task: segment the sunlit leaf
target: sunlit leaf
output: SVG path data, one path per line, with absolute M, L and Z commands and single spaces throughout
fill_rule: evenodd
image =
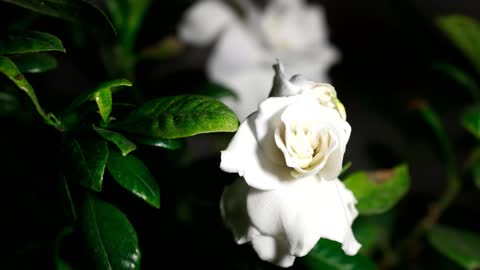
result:
M 391 209 L 407 192 L 409 188 L 409 177 L 407 165 L 399 165 L 393 169 L 383 170 L 379 170 L 371 172 L 357 172 L 348 176 L 344 183 L 354 194 L 358 202 L 356 206 L 360 214 L 366 215 L 383 213 Z
M 109 88 L 106 88 L 99 90 L 94 93 L 93 97 L 99 109 L 99 112 L 104 122 L 108 122 L 109 121 L 109 117 L 112 109 L 112 94 L 110 89 Z
M 85 243 L 88 262 L 91 266 L 87 269 L 121 269 L 129 270 L 140 269 L 140 261 L 141 255 L 135 230 L 124 213 L 114 206 L 97 198 L 92 195 L 88 195 L 85 199 L 82 212 L 80 226 Z
M 14 62 L 8 58 L 0 55 L 0 73 L 2 73 L 10 79 L 18 88 L 26 93 L 30 98 L 40 116 L 44 119 L 47 123 L 57 127 L 60 125 L 57 119 L 51 114 L 46 114 L 41 107 L 35 92 L 33 88 L 22 73 L 18 69 Z
M 166 97 L 149 101 L 130 114 L 125 121 L 121 122 L 115 123 L 115 127 L 131 133 L 141 135 L 147 137 L 156 137 L 166 139 L 172 139 L 192 136 L 198 134 L 216 132 L 234 132 L 238 127 L 238 120 L 233 112 L 224 104 L 210 97 L 189 95 L 182 95 L 178 96 Z
M 85 93 L 77 97 L 67 109 L 66 112 L 71 112 L 76 109 L 81 105 L 86 102 L 90 100 L 95 100 L 98 106 L 102 118 L 105 122 L 109 122 L 109 116 L 111 112 L 112 108 L 112 98 L 111 93 L 115 87 L 126 86 L 132 86 L 131 82 L 125 79 L 118 79 L 115 80 L 104 82 L 92 90 Z
M 462 266 L 466 269 L 475 270 L 480 268 L 480 235 L 475 233 L 447 227 L 445 226 L 435 225 L 428 233 L 428 237 L 430 242 L 435 249 L 441 253 Z

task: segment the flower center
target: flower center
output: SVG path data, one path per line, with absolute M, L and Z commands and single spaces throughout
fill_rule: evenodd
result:
M 334 137 L 329 128 L 325 127 L 319 128 L 312 123 L 305 121 L 290 123 L 276 130 L 276 144 L 281 149 L 284 154 L 286 165 L 292 169 L 292 176 L 299 177 L 310 173 L 316 168 L 327 158 L 330 153 L 330 150 L 334 141 Z
M 288 130 L 285 131 L 285 142 L 287 150 L 292 162 L 291 167 L 307 170 L 311 167 L 316 165 L 325 155 L 327 149 L 331 142 L 331 138 L 326 129 L 315 130 L 309 125 L 291 125 Z

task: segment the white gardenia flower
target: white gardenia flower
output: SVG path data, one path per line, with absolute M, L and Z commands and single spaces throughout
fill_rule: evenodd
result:
M 221 153 L 221 169 L 227 172 L 236 173 L 243 177 L 225 190 L 221 202 L 222 214 L 226 224 L 232 231 L 238 243 L 242 244 L 250 241 L 260 258 L 283 267 L 291 266 L 296 256 L 304 256 L 313 248 L 321 237 L 340 242 L 345 253 L 351 255 L 356 254 L 360 246 L 353 236 L 351 225 L 358 213 L 355 207 L 356 200 L 353 195 L 338 178 L 341 171 L 344 153 L 351 131 L 350 125 L 346 121 L 345 110 L 337 98 L 333 86 L 309 81 L 297 75 L 288 80 L 284 76 L 282 66 L 278 63 L 275 67 L 276 73 L 275 82 L 269 98 L 260 104 L 258 111 L 251 114 L 241 125 L 226 150 Z
M 327 31 L 323 9 L 317 5 L 308 4 L 303 0 L 270 0 L 264 9 L 259 8 L 250 0 L 200 0 L 187 11 L 179 27 L 179 35 L 181 39 L 193 45 L 204 46 L 214 44 L 213 51 L 207 63 L 207 71 L 209 78 L 236 91 L 239 99 L 227 98 L 221 100 L 235 112 L 240 120 L 245 119 L 249 114 L 257 109 L 259 103 L 267 98 L 273 74 L 270 63 L 278 57 L 282 59 L 287 67 L 317 81 L 328 81 L 327 72 L 330 67 L 338 58 L 337 50 L 327 40 Z

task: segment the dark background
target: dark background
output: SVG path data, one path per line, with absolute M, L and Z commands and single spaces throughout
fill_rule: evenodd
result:
M 400 239 L 426 211 L 428 203 L 437 198 L 445 186 L 445 171 L 439 148 L 428 125 L 424 123 L 412 105 L 417 100 L 427 101 L 438 111 L 454 143 L 458 160 L 463 161 L 475 142 L 474 138 L 459 126 L 459 115 L 464 107 L 474 102 L 466 91 L 432 67 L 435 61 L 444 60 L 457 64 L 474 74 L 473 69 L 460 53 L 432 23 L 437 15 L 462 14 L 480 19 L 480 2 L 473 0 L 417 0 L 331 0 L 317 2 L 324 6 L 330 30 L 330 41 L 341 51 L 342 59 L 331 71 L 332 82 L 347 110 L 352 132 L 345 161 L 353 161 L 351 171 L 392 167 L 402 162 L 409 162 L 412 184 L 410 192 L 397 209 L 394 241 Z M 176 161 L 185 159 L 186 153 L 141 147 L 135 154 L 144 160 L 161 185 L 162 209 L 157 211 L 136 199 L 107 179 L 103 196 L 117 205 L 125 212 L 137 230 L 143 254 L 142 269 L 175 268 L 181 269 L 189 267 L 202 268 L 242 269 L 257 262 L 249 246 L 236 247 L 229 232 L 222 226 L 218 208 L 218 201 L 224 185 L 229 183 L 234 177 L 218 170 L 219 154 L 189 164 L 188 168 Z M 61 136 L 30 114 L 29 102 L 25 99 L 21 105 L 26 116 L 1 116 L 0 139 L 2 180 L 4 184 L 3 201 L 4 244 L 11 252 L 6 256 L 15 268 L 30 268 L 33 264 L 49 266 L 48 255 L 52 253 L 51 241 L 63 224 L 61 209 L 52 180 L 58 177 L 58 167 L 61 163 Z M 55 53 L 59 62 L 58 68 L 49 72 L 28 77 L 46 111 L 60 112 L 76 95 L 110 78 L 98 49 L 101 39 L 75 34 L 78 29 L 70 24 L 56 19 L 38 16 L 30 28 L 55 34 L 63 41 L 67 54 Z M 196 85 L 206 79 L 202 71 L 209 49 L 188 48 L 183 55 L 164 61 L 143 61 L 138 66 L 134 84 L 144 91 L 145 99 L 166 95 L 192 92 Z M 138 49 L 153 44 L 165 36 L 174 34 L 176 25 L 183 11 L 192 1 L 155 1 L 148 11 L 136 45 Z M 467 176 L 464 191 L 442 218 L 440 222 L 475 231 L 480 229 L 472 217 L 480 215 L 480 201 L 472 183 Z M 433 250 L 426 250 L 418 257 L 405 262 L 402 267 L 410 269 L 436 269 L 438 262 L 448 269 L 456 268 L 439 258 Z M 29 13 L 16 7 L 0 2 L 0 26 Z M 67 252 L 69 256 L 75 259 L 76 252 Z M 264 263 L 261 267 L 272 268 Z

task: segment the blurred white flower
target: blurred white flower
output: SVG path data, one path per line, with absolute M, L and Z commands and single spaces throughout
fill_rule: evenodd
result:
M 236 173 L 243 177 L 225 190 L 221 202 L 222 214 L 227 225 L 233 232 L 238 244 L 252 241 L 253 246 L 260 258 L 284 267 L 292 265 L 295 257 L 307 255 L 321 237 L 343 243 L 342 247 L 347 254 L 354 255 L 361 246 L 352 235 L 351 224 L 358 213 L 355 208 L 356 201 L 352 193 L 338 179 L 342 166 L 343 158 L 351 130 L 350 126 L 346 121 L 345 110 L 337 98 L 335 90 L 331 85 L 315 83 L 297 75 L 288 80 L 284 77 L 282 65 L 275 65 L 276 74 L 274 86 L 268 99 L 261 103 L 259 110 L 251 114 L 241 125 L 226 150 L 221 153 L 221 169 L 227 172 Z
M 214 81 L 235 90 L 240 99 L 224 98 L 224 102 L 235 111 L 240 120 L 245 119 L 249 114 L 257 109 L 260 102 L 267 98 L 273 74 L 270 63 L 277 58 L 281 59 L 288 68 L 317 81 L 328 81 L 327 72 L 330 67 L 338 58 L 337 50 L 327 40 L 327 30 L 323 10 L 320 6 L 308 4 L 303 0 L 270 0 L 264 9 L 260 9 L 249 0 L 233 0 L 229 1 L 213 0 L 203 0 L 196 3 L 187 11 L 179 27 L 179 37 L 192 45 L 203 46 L 215 44 L 207 65 L 208 76 Z M 227 2 L 234 3 L 236 11 Z

